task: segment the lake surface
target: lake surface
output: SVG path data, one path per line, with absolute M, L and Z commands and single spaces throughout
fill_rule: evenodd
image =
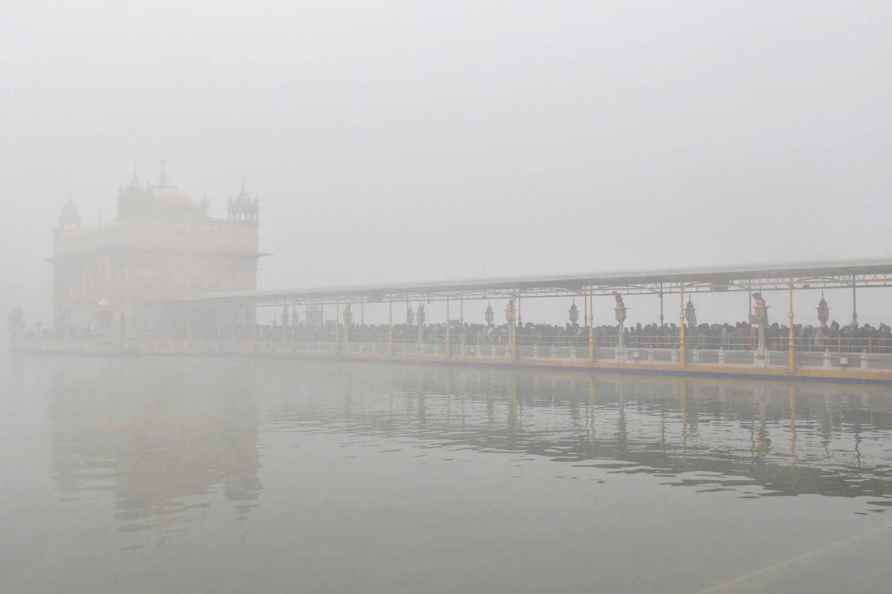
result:
M 879 386 L 688 379 L 578 373 L 226 359 L 162 359 L 19 358 L 0 356 L 0 593 L 136 593 L 361 592 L 365 593 L 552 592 L 685 593 L 718 592 L 892 592 L 892 388 Z

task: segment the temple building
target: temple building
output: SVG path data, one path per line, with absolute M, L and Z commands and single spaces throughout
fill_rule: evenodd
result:
M 247 193 L 244 186 L 237 196 L 229 200 L 226 218 L 211 217 L 208 200 L 196 201 L 170 182 L 163 164 L 157 184 L 143 183 L 134 175 L 128 185 L 119 190 L 115 221 L 105 225 L 89 226 L 84 224 L 74 203 L 70 201 L 63 208 L 54 236 L 53 267 L 55 328 L 61 333 L 126 331 L 131 330 L 151 331 L 159 322 L 153 316 L 159 303 L 222 292 L 256 291 L 259 256 L 258 201 Z

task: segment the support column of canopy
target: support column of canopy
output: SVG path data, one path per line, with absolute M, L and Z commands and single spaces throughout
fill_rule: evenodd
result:
M 796 405 L 797 395 L 797 389 L 796 384 L 791 382 L 788 386 L 788 398 L 789 420 L 790 448 L 790 452 L 795 461 L 796 458 L 797 429 L 796 427 L 797 411 Z
M 585 293 L 585 318 L 587 338 L 588 353 L 590 362 L 596 360 L 596 347 L 593 326 L 593 300 L 592 289 L 590 286 Z
M 387 344 L 387 351 L 390 356 L 392 356 L 394 351 L 393 350 L 393 302 L 389 300 L 388 305 L 388 321 Z
M 792 279 L 789 284 L 789 310 L 788 314 L 789 320 L 788 351 L 788 359 L 787 368 L 790 373 L 794 373 L 797 366 L 796 346 L 795 341 L 796 337 L 794 311 L 794 283 Z
M 685 368 L 687 364 L 687 355 L 685 329 L 685 314 L 684 285 L 683 283 L 679 285 L 680 289 L 680 313 L 679 336 L 679 359 L 678 363 L 680 368 Z
M 512 360 L 517 361 L 519 352 L 518 345 L 518 335 L 520 326 L 521 312 L 521 305 L 520 294 L 518 293 L 516 300 L 517 305 L 513 321 L 512 322 L 513 327 L 512 340 Z
M 450 302 L 447 297 L 445 301 L 446 309 L 446 318 L 445 341 L 445 357 L 448 358 L 451 356 L 451 352 L 450 319 Z
M 660 281 L 659 286 L 659 309 L 660 329 L 664 328 L 664 302 L 663 283 L 664 282 Z
M 340 303 L 335 303 L 335 327 L 336 333 L 335 340 L 335 348 L 336 354 L 340 355 L 341 349 L 341 322 Z
M 459 297 L 460 309 L 460 352 L 463 358 L 465 356 L 466 344 L 466 332 L 464 322 L 464 311 L 463 302 L 464 304 L 463 296 Z
M 416 311 L 417 337 L 418 349 L 421 353 L 424 340 L 424 322 L 426 316 L 423 301 L 418 306 Z

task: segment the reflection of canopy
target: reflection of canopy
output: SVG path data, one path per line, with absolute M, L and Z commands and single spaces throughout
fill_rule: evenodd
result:
M 889 455 L 883 445 L 892 435 L 892 406 L 879 386 L 797 385 L 792 396 L 788 385 L 759 381 L 718 382 L 603 375 L 585 378 L 557 371 L 529 372 L 414 367 L 397 370 L 363 367 L 361 375 L 365 393 L 363 409 L 351 408 L 349 423 L 338 424 L 345 431 L 374 437 L 386 426 L 387 436 L 434 441 L 444 447 L 523 452 L 584 466 L 583 462 L 659 476 L 669 484 L 687 486 L 724 485 L 732 489 L 762 487 L 776 494 L 814 493 L 819 495 L 892 497 L 892 473 L 888 472 Z M 331 424 L 333 415 L 345 415 L 341 399 L 350 395 L 351 377 L 334 383 L 324 368 L 307 366 L 300 372 L 301 394 L 314 394 L 314 399 L 287 411 L 281 422 L 298 419 L 301 426 L 314 427 L 321 417 Z M 789 416 L 791 397 L 799 414 L 815 421 L 791 434 Z M 465 406 L 459 419 L 455 414 L 455 398 L 488 403 L 487 407 Z M 555 431 L 556 414 L 573 418 L 566 431 Z M 849 449 L 858 432 L 863 432 L 858 452 Z M 407 399 L 405 405 L 395 404 L 392 396 Z M 321 411 L 318 402 L 337 403 Z M 699 470 L 711 476 L 692 479 Z M 810 431 L 825 436 L 819 439 L 805 434 Z M 376 405 L 376 394 L 388 397 Z M 790 458 L 791 439 L 797 454 Z M 425 415 L 420 428 L 417 415 Z M 693 438 L 683 442 L 685 433 Z

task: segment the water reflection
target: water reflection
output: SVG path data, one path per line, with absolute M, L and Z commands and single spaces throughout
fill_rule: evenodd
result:
M 469 447 L 479 451 L 506 451 L 546 457 L 571 466 L 608 468 L 615 472 L 648 474 L 660 477 L 662 483 L 695 488 L 704 492 L 732 490 L 744 497 L 810 494 L 869 498 L 868 509 L 879 512 L 892 504 L 892 395 L 886 387 L 838 384 L 720 381 L 487 370 L 411 367 L 343 366 L 334 382 L 330 370 L 303 369 L 270 418 L 274 425 L 292 430 L 346 432 L 358 435 L 409 438 L 439 448 Z
M 170 524 L 208 506 L 221 495 L 243 519 L 259 504 L 262 487 L 259 441 L 266 432 L 332 433 L 352 437 L 383 452 L 396 441 L 441 452 L 458 449 L 545 457 L 577 474 L 594 471 L 652 476 L 664 484 L 699 492 L 732 491 L 742 498 L 807 494 L 865 498 L 864 511 L 882 511 L 892 504 L 892 392 L 878 386 L 694 380 L 686 379 L 436 367 L 220 360 L 192 361 L 141 360 L 92 366 L 64 365 L 52 379 L 50 403 L 52 474 L 60 493 L 71 499 L 96 490 L 113 493 L 120 530 L 130 531 Z
M 54 480 L 64 497 L 75 498 L 83 491 L 112 491 L 122 531 L 169 525 L 190 511 L 204 509 L 219 491 L 242 518 L 257 504 L 259 495 L 258 412 L 253 387 L 254 371 L 247 367 L 143 361 L 100 366 L 66 366 L 54 375 L 51 384 L 50 416 L 52 433 L 51 461 Z

